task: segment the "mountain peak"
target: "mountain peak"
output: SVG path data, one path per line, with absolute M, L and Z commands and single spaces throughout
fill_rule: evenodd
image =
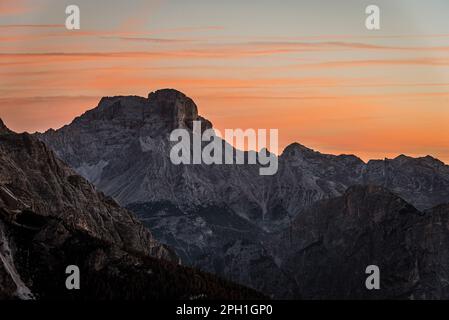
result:
M 198 109 L 193 100 L 181 92 L 174 89 L 162 89 L 149 94 L 148 99 L 148 104 L 149 102 L 151 112 L 154 112 L 163 118 L 171 122 L 175 128 L 182 127 L 190 127 L 193 120 L 198 120 Z
M 149 93 L 148 98 L 139 96 L 121 96 L 103 97 L 100 101 L 97 107 L 87 112 L 74 120 L 74 123 L 91 126 L 93 121 L 99 121 L 116 125 L 130 129 L 140 130 L 142 127 L 155 129 L 157 131 L 170 131 L 179 128 L 192 128 L 192 123 L 196 120 L 204 122 L 206 127 L 212 127 L 211 123 L 198 115 L 198 109 L 193 100 L 181 92 L 174 89 L 164 89 Z
M 183 93 L 175 89 L 170 88 L 166 88 L 164 89 L 160 89 L 152 92 L 148 94 L 148 99 L 157 98 L 155 97 L 162 98 L 167 100 L 174 99 L 190 99 Z
M 9 133 L 13 132 L 4 124 L 4 123 L 0 117 L 0 134 Z
M 296 142 L 287 146 L 284 150 L 282 154 L 285 155 L 295 156 L 302 153 L 307 152 L 313 152 L 315 151 L 307 147 Z
M 440 160 L 429 155 L 422 157 L 415 158 L 402 154 L 391 160 L 401 163 L 405 163 L 407 162 L 417 164 L 424 164 L 434 166 L 445 166 L 445 163 Z

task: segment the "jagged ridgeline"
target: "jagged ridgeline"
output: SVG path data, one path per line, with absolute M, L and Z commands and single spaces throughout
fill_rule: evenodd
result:
M 446 206 L 434 207 L 449 202 L 449 167 L 433 157 L 413 158 L 405 156 L 389 159 L 365 162 L 353 155 L 329 155 L 320 153 L 297 143 L 290 144 L 278 157 L 279 169 L 274 176 L 260 176 L 258 165 L 173 165 L 170 159 L 170 133 L 177 128 L 192 129 L 192 121 L 202 121 L 202 129 L 212 128 L 212 123 L 199 115 L 196 104 L 184 94 L 175 90 L 161 90 L 144 97 L 104 97 L 97 107 L 87 112 L 59 130 L 51 130 L 37 136 L 54 150 L 58 156 L 105 193 L 136 213 L 141 221 L 151 229 L 156 239 L 173 248 L 184 264 L 217 274 L 259 290 L 275 298 L 449 298 L 445 285 L 449 271 L 446 256 L 447 239 Z M 363 279 L 366 266 L 378 263 L 382 271 L 382 290 L 368 293 Z
M 265 297 L 255 291 L 229 282 L 216 277 L 178 264 L 179 259 L 174 252 L 154 239 L 149 230 L 140 223 L 131 212 L 121 207 L 111 198 L 95 190 L 94 186 L 57 158 L 45 144 L 29 134 L 17 134 L 11 131 L 0 121 L 0 299 L 188 299 L 198 297 L 209 299 L 256 299 Z M 67 291 L 65 269 L 69 264 L 78 266 L 81 273 L 81 290 Z

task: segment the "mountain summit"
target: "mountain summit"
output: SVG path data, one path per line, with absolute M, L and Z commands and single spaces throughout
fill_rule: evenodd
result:
M 303 208 L 318 200 L 343 194 L 347 187 L 354 184 L 377 184 L 393 190 L 420 209 L 427 209 L 446 201 L 449 197 L 449 167 L 436 159 L 420 158 L 416 159 L 404 156 L 391 160 L 374 160 L 367 163 L 352 155 L 342 155 L 338 156 L 323 154 L 295 142 L 287 147 L 279 158 L 280 164 L 277 175 L 261 179 L 252 166 L 173 166 L 169 160 L 170 144 L 169 135 L 174 128 L 191 128 L 193 121 L 203 121 L 202 129 L 212 128 L 211 122 L 199 116 L 197 106 L 191 98 L 174 89 L 164 89 L 150 93 L 147 98 L 134 96 L 103 97 L 98 106 L 77 118 L 70 124 L 56 131 L 50 130 L 38 136 L 79 173 L 124 205 L 140 202 L 157 201 L 170 201 L 181 205 L 213 203 L 233 208 L 241 206 L 241 202 L 250 204 L 252 214 L 248 214 L 248 207 L 235 209 L 238 214 L 251 220 L 257 211 L 275 220 L 288 221 L 287 217 L 296 215 Z M 173 189 L 175 180 L 182 176 L 183 180 L 176 184 L 176 193 Z M 215 184 L 218 177 L 228 182 Z M 236 193 L 224 191 L 230 187 Z M 269 214 L 276 207 L 277 214 Z M 268 196 L 263 190 L 272 190 Z M 289 198 L 283 191 L 289 190 Z M 168 184 L 164 186 L 162 180 L 166 180 Z M 194 181 L 198 184 L 192 189 Z
M 198 110 L 193 100 L 176 90 L 168 89 L 151 93 L 148 98 L 132 96 L 103 98 L 97 107 L 74 120 L 71 124 L 55 131 L 51 130 L 37 136 L 46 143 L 65 161 L 102 191 L 133 211 L 153 230 L 157 238 L 173 247 L 184 262 L 278 296 L 295 291 L 293 281 L 280 269 L 275 256 L 267 251 L 266 244 L 272 233 L 285 230 L 296 217 L 319 201 L 342 196 L 352 185 L 377 185 L 389 190 L 421 210 L 428 209 L 449 200 L 449 167 L 436 160 L 405 157 L 365 162 L 352 155 L 326 155 L 296 143 L 286 148 L 279 158 L 279 170 L 274 176 L 260 176 L 257 165 L 173 165 L 169 158 L 171 146 L 169 135 L 174 128 L 190 128 L 192 120 L 202 121 L 202 128 L 213 127 L 210 122 L 198 115 Z M 262 274 L 279 274 L 272 284 Z
M 11 131 L 6 126 L 0 117 L 0 134 L 6 133 L 10 133 Z
M 171 129 L 178 128 L 191 128 L 193 121 L 200 120 L 198 116 L 198 109 L 193 100 L 189 98 L 181 92 L 171 89 L 166 89 L 150 93 L 148 97 L 148 102 L 152 111 L 159 115 L 161 119 L 166 119 L 167 126 L 171 126 Z
M 193 121 L 202 120 L 198 115 L 198 109 L 196 105 L 192 100 L 182 93 L 173 89 L 163 89 L 149 94 L 148 98 L 133 96 L 126 96 L 106 97 L 102 98 L 97 107 L 87 112 L 82 116 L 75 119 L 74 123 L 82 125 L 87 121 L 99 121 L 108 122 L 119 127 L 132 128 L 135 130 L 145 129 L 154 130 L 159 130 L 165 133 L 177 128 L 191 128 Z

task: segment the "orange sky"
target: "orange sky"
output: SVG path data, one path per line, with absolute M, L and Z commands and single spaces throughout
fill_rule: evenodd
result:
M 325 153 L 353 153 L 365 159 L 392 157 L 402 154 L 417 156 L 431 155 L 449 163 L 449 37 L 446 29 L 437 26 L 430 30 L 397 30 L 396 25 L 378 34 L 367 33 L 364 29 L 308 28 L 269 30 L 259 21 L 259 28 L 233 29 L 238 20 L 208 20 L 202 16 L 184 20 L 168 18 L 174 8 L 168 8 L 164 1 L 142 2 L 141 9 L 124 13 L 125 8 L 111 8 L 109 13 L 117 25 L 109 25 L 107 20 L 95 20 L 95 15 L 89 11 L 80 31 L 69 31 L 64 28 L 64 4 L 53 5 L 48 11 L 43 9 L 48 0 L 35 1 L 2 1 L 0 9 L 0 116 L 12 130 L 34 132 L 62 126 L 86 110 L 95 107 L 102 96 L 134 94 L 145 96 L 150 92 L 162 88 L 177 88 L 196 100 L 202 115 L 211 120 L 218 129 L 233 128 L 279 128 L 280 149 L 295 141 Z M 147 18 L 139 12 L 148 6 L 152 14 Z

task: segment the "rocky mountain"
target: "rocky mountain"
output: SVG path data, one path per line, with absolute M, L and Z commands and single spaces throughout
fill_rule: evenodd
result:
M 60 160 L 54 154 L 45 144 L 29 134 L 17 134 L 9 130 L 0 119 L 0 299 L 134 299 L 188 299 L 198 297 L 214 299 L 264 298 L 261 294 L 195 270 L 178 265 L 179 259 L 171 250 L 154 239 L 149 230 L 140 223 L 131 212 L 122 208 L 111 198 L 97 191 L 93 185 L 77 174 Z M 65 271 L 68 265 L 79 266 L 81 278 L 81 290 L 67 291 L 65 284 L 67 275 Z
M 449 166 L 432 157 L 416 158 L 401 156 L 395 159 L 376 160 L 365 163 L 357 157 L 349 155 L 338 156 L 322 154 L 296 143 L 287 147 L 279 157 L 279 172 L 273 176 L 260 176 L 256 167 L 251 165 L 173 165 L 169 157 L 171 145 L 169 135 L 175 128 L 191 128 L 193 120 L 202 121 L 204 129 L 213 127 L 211 123 L 198 115 L 198 108 L 192 100 L 176 90 L 167 89 L 151 93 L 148 98 L 138 97 L 117 97 L 103 98 L 97 107 L 77 118 L 70 124 L 56 131 L 50 130 L 37 136 L 54 149 L 58 156 L 100 189 L 124 205 L 153 202 L 169 202 L 184 209 L 190 209 L 196 206 L 216 205 L 228 207 L 238 215 L 269 230 L 278 225 L 282 226 L 303 209 L 316 201 L 341 195 L 350 186 L 356 184 L 373 184 L 383 186 L 393 191 L 420 209 L 427 209 L 449 200 Z
M 275 250 L 284 270 L 294 276 L 299 292 L 297 297 L 311 299 L 449 299 L 448 279 L 449 275 L 449 205 L 442 205 L 425 212 L 421 212 L 391 192 L 381 187 L 369 186 L 352 186 L 340 197 L 321 201 L 298 216 L 290 228 L 281 234 L 277 242 L 278 246 Z M 365 286 L 366 267 L 374 264 L 380 268 L 381 290 L 367 290 Z
M 105 193 L 133 211 L 146 225 L 151 226 L 157 239 L 173 248 L 184 263 L 218 274 L 278 297 L 296 296 L 298 289 L 291 273 L 285 271 L 277 256 L 271 252 L 273 235 L 288 228 L 293 220 L 322 200 L 340 197 L 353 185 L 378 185 L 390 190 L 421 211 L 449 201 L 449 166 L 432 157 L 414 158 L 403 156 L 393 159 L 377 160 L 366 163 L 352 155 L 325 155 L 296 143 L 287 147 L 278 158 L 279 170 L 274 176 L 259 176 L 259 165 L 173 165 L 169 157 L 172 144 L 168 137 L 174 128 L 192 129 L 192 121 L 202 121 L 203 129 L 212 127 L 211 122 L 199 116 L 197 107 L 191 99 L 176 90 L 167 89 L 151 93 L 148 97 L 115 97 L 103 98 L 97 107 L 76 118 L 72 123 L 58 130 L 50 130 L 37 136 L 54 150 L 58 156 Z M 266 274 L 277 274 L 274 280 Z

